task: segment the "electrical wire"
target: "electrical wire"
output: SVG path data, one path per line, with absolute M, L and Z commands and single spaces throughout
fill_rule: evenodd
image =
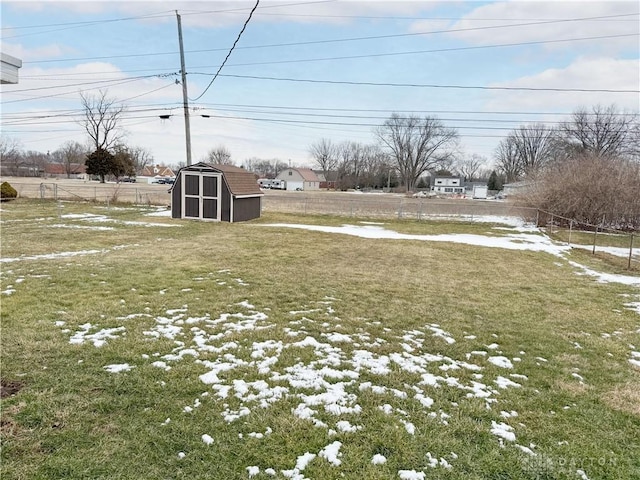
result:
M 549 20 L 512 24 L 437 30 L 375 36 L 353 37 L 338 39 L 330 39 L 298 42 L 294 42 L 240 46 L 235 46 L 236 50 L 245 49 L 257 49 L 321 44 L 383 39 L 396 38 L 425 35 L 466 32 L 471 31 L 480 31 L 490 29 L 512 28 L 517 27 L 543 25 L 548 24 L 597 20 L 605 20 L 615 17 L 637 16 L 640 14 L 623 14 L 611 16 L 585 17 L 569 19 Z M 82 57 L 67 59 L 58 59 L 42 60 L 24 61 L 23 64 L 50 63 L 73 61 L 100 60 L 119 58 L 126 58 L 150 56 L 175 55 L 177 52 L 162 52 L 144 53 L 110 56 L 88 57 Z M 184 53 L 203 53 L 220 51 L 224 51 L 224 48 L 214 48 L 210 49 L 189 50 Z
M 188 100 L 196 101 L 202 97 L 206 93 L 218 76 L 220 72 L 236 46 L 247 26 L 259 4 L 260 0 L 256 0 L 256 2 L 237 37 L 228 53 L 227 54 L 224 60 L 206 88 L 204 90 L 197 98 Z
M 399 87 L 422 88 L 455 89 L 473 89 L 486 90 L 509 91 L 529 91 L 582 93 L 586 92 L 611 93 L 640 93 L 640 90 L 616 89 L 557 88 L 533 87 L 513 87 L 465 85 L 441 84 L 394 83 L 388 82 L 341 81 L 335 80 L 304 79 L 298 78 L 249 75 L 220 74 L 221 77 L 257 80 L 265 80 L 287 82 L 346 85 L 369 86 Z M 210 75 L 207 73 L 191 72 L 192 75 Z

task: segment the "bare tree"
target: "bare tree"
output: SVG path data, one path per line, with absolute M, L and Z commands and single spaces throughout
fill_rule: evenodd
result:
M 551 161 L 554 151 L 554 132 L 550 129 L 542 124 L 533 124 L 531 125 L 524 125 L 512 131 L 509 136 L 512 138 L 516 149 L 521 172 L 524 176 L 538 173 L 547 164 Z
M 216 147 L 209 150 L 205 156 L 204 159 L 205 162 L 213 164 L 228 165 L 235 165 L 231 158 L 231 152 L 224 146 L 221 145 Z
M 637 115 L 618 111 L 615 105 L 604 107 L 599 105 L 592 107 L 591 111 L 581 108 L 575 111 L 571 122 L 564 124 L 561 128 L 561 136 L 564 142 L 577 153 L 590 153 L 600 156 L 633 158 L 637 160 L 640 155 L 640 127 Z
M 123 105 L 116 103 L 116 100 L 107 97 L 107 91 L 100 90 L 96 96 L 92 95 L 80 93 L 84 116 L 81 122 L 92 142 L 92 147 L 96 150 L 101 149 L 106 150 L 122 142 L 125 134 L 120 124 L 126 109 Z
M 324 138 L 311 145 L 309 151 L 316 164 L 322 171 L 326 179 L 328 172 L 336 169 L 338 161 L 338 147 L 328 139 Z
M 88 153 L 85 147 L 79 143 L 74 141 L 67 141 L 55 152 L 51 155 L 61 162 L 64 168 L 67 178 L 70 178 L 72 173 L 77 173 L 78 167 L 79 165 L 83 164 L 87 154 Z
M 2 167 L 2 173 L 6 175 L 7 174 L 17 176 L 19 172 L 22 159 L 20 142 L 16 139 L 2 135 L 0 137 L 0 164 Z
M 403 117 L 394 113 L 375 133 L 382 146 L 388 150 L 396 166 L 407 191 L 413 190 L 417 181 L 422 174 L 438 167 L 441 163 L 454 157 L 457 144 L 457 133 L 454 129 L 446 128 L 438 118 L 428 116 L 422 119 L 416 116 Z
M 519 179 L 523 173 L 522 170 L 517 147 L 515 141 L 512 137 L 508 136 L 508 137 L 500 141 L 494 153 L 495 164 L 498 171 L 503 174 L 507 183 L 515 181 Z
M 481 168 L 487 164 L 487 158 L 477 154 L 472 154 L 471 156 L 465 157 L 457 162 L 456 168 L 460 175 L 463 177 L 465 181 L 471 182 L 478 178 L 478 174 Z
M 152 154 L 149 150 L 144 147 L 138 146 L 130 146 L 126 148 L 133 164 L 135 172 L 140 172 L 147 166 L 153 164 L 154 158 Z

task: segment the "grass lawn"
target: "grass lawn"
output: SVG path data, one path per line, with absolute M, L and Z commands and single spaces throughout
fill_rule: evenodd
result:
M 584 250 L 564 250 L 541 235 L 483 223 L 376 220 L 269 213 L 258 220 L 239 224 L 193 222 L 146 215 L 154 209 L 18 200 L 1 205 L 1 279 L 2 479 L 336 479 L 640 479 L 640 288 L 628 280 L 639 273 Z M 359 229 L 385 229 L 416 238 L 374 238 L 270 225 L 300 224 L 337 228 L 347 223 Z M 627 283 L 601 283 L 574 264 L 626 278 Z M 479 238 L 511 242 L 512 248 L 496 248 L 471 244 Z M 427 240 L 426 235 L 455 235 L 472 243 Z M 539 241 L 556 254 L 524 247 Z

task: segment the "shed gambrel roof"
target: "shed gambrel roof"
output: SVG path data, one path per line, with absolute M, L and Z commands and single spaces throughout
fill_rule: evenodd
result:
M 178 172 L 178 176 L 183 171 L 213 171 L 218 173 L 222 173 L 230 192 L 236 196 L 263 196 L 264 194 L 260 188 L 255 174 L 244 169 L 231 165 L 209 164 L 203 162 L 199 162 L 190 166 L 184 167 Z

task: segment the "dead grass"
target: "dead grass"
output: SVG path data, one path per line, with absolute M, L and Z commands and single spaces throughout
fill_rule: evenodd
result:
M 17 292 L 2 297 L 3 373 L 9 379 L 24 378 L 24 389 L 2 401 L 15 434 L 3 444 L 2 478 L 139 478 L 143 460 L 148 478 L 188 478 L 247 479 L 246 464 L 291 468 L 297 455 L 327 446 L 327 433 L 290 414 L 299 401 L 289 398 L 229 425 L 220 418 L 224 403 L 237 407 L 240 401 L 231 394 L 226 400 L 200 396 L 207 388 L 198 378 L 204 368 L 188 357 L 167 372 L 149 364 L 159 355 L 177 348 L 169 339 L 153 341 L 141 334 L 169 310 L 187 306 L 189 316 L 219 315 L 246 300 L 268 315 L 269 329 L 228 334 L 240 347 L 226 352 L 251 361 L 251 351 L 241 347 L 268 340 L 290 343 L 307 335 L 322 340 L 328 331 L 363 336 L 360 345 L 336 344 L 346 356 L 377 338 L 385 341 L 375 351 L 378 355 L 397 353 L 407 330 L 426 331 L 420 351 L 483 364 L 483 379 L 473 379 L 472 372 L 433 370 L 440 375 L 491 383 L 497 375 L 522 374 L 521 387 L 501 390 L 492 409 L 457 388 L 442 387 L 429 390 L 438 409 L 451 414 L 448 426 L 434 421 L 414 400 L 353 389 L 364 411 L 348 419 L 366 427 L 356 435 L 341 434 L 345 461 L 339 469 L 320 463 L 310 466 L 305 476 L 319 480 L 338 478 L 396 479 L 398 469 L 424 464 L 425 449 L 443 456 L 455 451 L 458 457 L 452 470 L 432 471 L 442 479 L 534 478 L 522 469 L 522 452 L 509 445 L 502 449 L 489 430 L 492 421 L 512 423 L 522 445 L 536 444 L 541 452 L 560 457 L 570 449 L 577 456 L 617 455 L 619 464 L 589 471 L 590 478 L 633 478 L 629 460 L 638 457 L 638 446 L 622 440 L 633 438 L 637 426 L 628 421 L 628 412 L 600 399 L 612 397 L 629 408 L 633 401 L 629 347 L 636 335 L 638 315 L 628 310 L 612 315 L 625 302 L 629 287 L 599 284 L 578 275 L 552 255 L 440 243 L 368 239 L 262 226 L 274 222 L 342 224 L 344 219 L 333 217 L 298 218 L 281 214 L 266 215 L 259 221 L 233 225 L 168 220 L 145 216 L 139 211 L 113 209 L 109 218 L 182 225 L 174 228 L 121 225 L 117 233 L 69 229 L 56 244 L 47 235 L 50 223 L 9 221 L 2 227 L 3 257 L 40 252 L 83 250 L 88 244 L 102 246 L 104 253 L 62 259 L 18 261 L 3 265 L 2 286 L 13 284 Z M 126 334 L 102 347 L 69 344 L 69 337 L 86 321 L 103 328 L 126 326 Z M 390 221 L 387 228 L 414 233 L 479 233 L 488 226 Z M 388 376 L 367 374 L 367 380 L 401 390 L 416 386 L 419 376 L 396 367 Z M 286 350 L 278 359 L 279 368 L 316 361 L 314 349 L 297 347 Z M 28 204 L 3 207 L 3 219 L 54 215 L 56 205 L 43 205 L 36 216 Z M 416 426 L 415 437 L 377 408 L 383 401 L 403 410 Z M 480 356 L 465 357 L 473 350 L 520 359 L 511 370 L 492 366 Z M 239 368 L 220 377 L 249 381 L 261 378 L 254 370 Z M 450 345 L 424 329 L 429 324 L 438 324 L 458 341 Z M 104 365 L 128 362 L 136 367 L 128 373 L 106 374 Z M 373 453 L 386 452 L 390 461 L 383 467 L 370 465 Z M 272 438 L 262 441 L 247 437 L 248 432 L 262 432 L 273 427 Z M 99 207 L 68 205 L 64 211 L 100 213 Z M 201 397 L 204 405 L 190 415 L 181 410 Z M 199 437 L 214 432 L 215 448 L 205 447 Z M 520 412 L 516 419 L 502 419 L 500 410 Z M 297 323 L 290 311 L 311 310 Z M 570 376 L 576 367 L 587 385 Z M 563 480 L 575 477 L 575 470 L 555 477 Z M 215 361 L 224 357 L 212 353 L 201 358 Z M 322 301 L 331 296 L 331 316 Z M 186 460 L 177 459 L 177 451 L 188 452 Z M 127 314 L 148 314 L 122 321 Z M 570 447 L 557 445 L 563 439 L 571 440 Z M 605 339 L 601 333 L 621 332 Z M 321 411 L 324 420 L 336 419 Z
M 635 415 L 640 417 L 640 380 L 635 380 L 615 387 L 614 389 L 604 393 L 601 397 L 605 403 L 614 409 Z

